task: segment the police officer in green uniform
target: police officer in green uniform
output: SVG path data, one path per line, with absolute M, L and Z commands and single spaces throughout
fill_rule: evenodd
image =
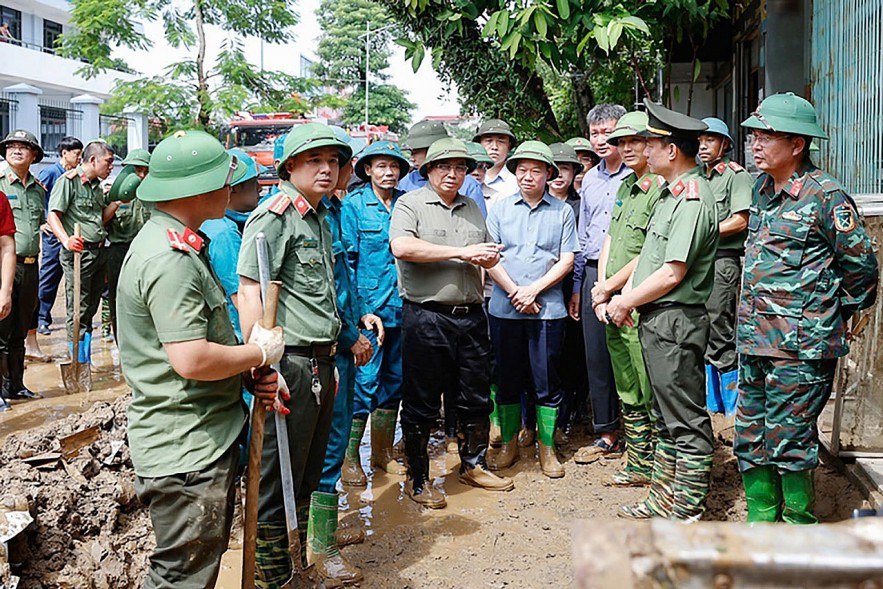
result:
M 698 135 L 708 127 L 702 122 L 655 104 L 645 99 L 649 120 L 644 134 L 647 138 L 646 154 L 650 171 L 664 177 L 666 184 L 647 227 L 647 234 L 632 277 L 621 295 L 613 296 L 607 304 L 604 318 L 618 326 L 633 324 L 631 312 L 637 308 L 640 315 L 639 335 L 653 396 L 653 409 L 657 440 L 649 498 L 635 505 L 622 507 L 620 516 L 639 519 L 659 516 L 682 520 L 697 520 L 704 511 L 713 460 L 713 437 L 710 418 L 705 408 L 704 357 L 708 336 L 708 315 L 705 306 L 713 285 L 713 267 L 718 238 L 717 212 L 712 191 L 695 162 L 698 146 Z
M 717 118 L 709 117 L 702 120 L 709 128 L 699 136 L 700 145 L 698 156 L 717 202 L 720 239 L 716 256 L 714 288 L 706 306 L 709 312 L 710 332 L 706 358 L 707 405 L 711 411 L 732 414 L 735 408 L 738 360 L 735 347 L 736 307 L 741 277 L 741 261 L 744 251 L 749 208 L 751 204 L 753 181 L 752 176 L 726 154 L 732 149 L 733 142 L 725 122 Z
M 36 308 L 39 276 L 37 263 L 40 247 L 40 227 L 44 221 L 45 188 L 30 171 L 30 166 L 41 161 L 44 153 L 36 137 L 27 130 L 14 130 L 0 144 L 0 153 L 8 163 L 8 168 L 0 177 L 0 192 L 5 193 L 11 206 L 16 227 L 15 238 L 17 263 L 12 292 L 12 310 L 0 323 L 0 373 L 2 377 L 2 397 L 9 399 L 33 399 L 42 396 L 29 390 L 23 383 L 25 364 L 25 339 Z
M 269 270 L 271 279 L 281 281 L 278 322 L 283 328 L 287 345 L 281 364 L 281 372 L 292 391 L 287 420 L 298 522 L 305 524 L 308 518 L 311 496 L 319 487 L 331 427 L 335 389 L 334 368 L 337 340 L 342 325 L 337 311 L 331 231 L 325 219 L 329 212 L 321 199 L 336 189 L 340 168 L 351 160 L 351 148 L 337 137 L 329 127 L 318 123 L 309 123 L 294 128 L 286 138 L 280 163 L 277 168 L 281 181 L 279 194 L 257 207 L 246 224 L 238 266 L 240 285 L 238 297 L 242 332 L 246 336 L 260 315 L 260 284 L 255 238 L 258 233 L 265 233 L 269 247 Z M 275 424 L 273 418 L 266 421 L 259 504 L 256 579 L 261 588 L 279 588 L 291 575 Z M 306 548 L 306 525 L 299 525 L 302 550 Z M 328 525 L 336 525 L 338 518 L 328 518 Z
M 612 295 L 621 291 L 635 267 L 645 239 L 648 224 L 661 194 L 664 179 L 650 171 L 645 153 L 647 139 L 643 136 L 648 120 L 647 113 L 638 111 L 625 114 L 617 122 L 614 132 L 607 137 L 607 142 L 616 147 L 623 162 L 635 172 L 625 177 L 617 192 L 609 229 L 599 258 L 598 271 L 601 278 L 592 289 L 593 308 L 599 320 L 603 322 L 607 303 Z M 625 468 L 614 474 L 609 483 L 614 486 L 642 486 L 649 484 L 653 463 L 653 441 L 651 417 L 652 393 L 642 355 L 642 350 L 637 326 L 606 324 L 605 329 L 617 393 L 621 402 L 624 434 L 626 439 L 627 461 Z
M 242 399 L 243 373 L 247 373 L 246 382 L 257 380 L 255 395 L 270 407 L 277 393 L 276 372 L 251 368 L 270 365 L 281 357 L 284 347 L 281 329 L 255 329 L 249 344 L 237 345 L 225 301 L 224 291 L 209 262 L 207 238 L 197 230 L 205 219 L 222 217 L 229 197 L 231 182 L 245 174 L 245 167 L 228 154 L 217 140 L 202 131 L 180 131 L 158 144 L 149 175 L 136 191 L 139 199 L 156 204 L 155 212 L 133 241 L 123 264 L 118 291 L 120 355 L 124 374 L 133 394 L 128 411 L 128 438 L 136 474 L 135 491 L 149 510 L 157 542 L 143 588 L 207 589 L 215 586 L 222 556 L 227 547 L 234 504 L 234 483 L 238 463 L 240 439 L 246 424 L 247 409 Z
M 809 158 L 812 138 L 828 138 L 817 122 L 815 108 L 804 99 L 791 93 L 769 96 L 742 125 L 753 133 L 752 152 L 761 174 L 756 181 L 749 220 L 737 332 L 737 348 L 740 355 L 739 395 L 736 411 L 734 450 L 742 473 L 748 508 L 748 521 L 783 521 L 800 525 L 819 521 L 813 513 L 814 490 L 813 473 L 818 463 L 817 420 L 831 393 L 837 359 L 848 354 L 848 320 L 857 312 L 870 306 L 875 302 L 879 271 L 877 260 L 854 203 L 836 179 L 813 165 Z
M 132 241 L 149 217 L 149 210 L 136 196 L 137 187 L 148 173 L 150 158 L 149 151 L 142 149 L 136 149 L 131 151 L 123 161 L 124 167 L 111 186 L 109 197 L 110 201 L 106 214 L 114 213 L 107 224 L 107 239 L 109 243 L 107 250 L 107 280 L 108 294 L 114 337 L 117 337 L 116 295 L 119 276 L 123 261 Z
M 100 303 L 100 297 L 105 287 L 107 257 L 104 246 L 107 233 L 104 223 L 110 219 L 109 198 L 102 190 L 101 181 L 107 178 L 112 171 L 114 154 L 112 148 L 104 141 L 96 140 L 87 144 L 83 151 L 81 164 L 58 179 L 50 195 L 48 221 L 51 229 L 63 246 L 60 256 L 66 284 L 67 332 L 69 348 L 72 352 L 73 304 L 73 268 L 74 252 L 81 252 L 80 328 L 82 332 L 79 347 L 82 362 L 89 363 L 92 321 Z M 75 223 L 81 224 L 81 237 L 75 236 Z

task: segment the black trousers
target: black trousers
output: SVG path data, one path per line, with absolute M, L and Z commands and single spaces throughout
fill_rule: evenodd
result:
M 498 404 L 519 404 L 524 394 L 532 392 L 537 405 L 558 408 L 562 395 L 559 367 L 564 334 L 564 319 L 541 320 L 533 319 L 507 319 L 490 317 L 491 337 L 499 371 L 499 388 L 496 399 Z
M 402 358 L 403 384 L 401 419 L 403 425 L 433 424 L 439 417 L 442 393 L 453 397 L 460 426 L 487 420 L 492 410 L 490 398 L 491 356 L 487 319 L 481 307 L 477 305 L 466 315 L 455 315 L 428 309 L 406 300 L 403 304 Z
M 592 308 L 591 290 L 598 278 L 597 263 L 589 262 L 585 268 L 585 276 L 582 284 L 580 316 L 584 335 L 586 364 L 593 418 L 593 428 L 596 433 L 613 432 L 619 428 L 619 404 L 606 337 L 605 325 L 598 320 Z
M 37 304 L 38 282 L 39 273 L 37 264 L 26 265 L 22 262 L 17 262 L 15 276 L 12 291 L 12 307 L 9 315 L 0 321 L 0 353 L 4 354 L 17 350 L 24 350 L 24 342 L 32 321 L 34 310 Z

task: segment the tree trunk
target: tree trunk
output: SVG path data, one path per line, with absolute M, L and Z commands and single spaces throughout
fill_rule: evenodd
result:
M 197 36 L 198 44 L 196 60 L 197 76 L 197 100 L 199 107 L 197 119 L 200 126 L 204 128 L 208 128 L 210 124 L 211 114 L 211 100 L 209 95 L 207 78 L 205 68 L 206 38 L 205 40 L 204 19 L 202 9 L 201 0 L 195 0 L 194 5 Z
M 570 76 L 571 84 L 571 89 L 580 132 L 583 137 L 588 137 L 589 132 L 587 119 L 589 111 L 594 103 L 594 97 L 590 86 L 588 82 L 589 77 L 594 74 L 597 68 L 597 62 L 595 62 L 586 74 L 578 74 Z

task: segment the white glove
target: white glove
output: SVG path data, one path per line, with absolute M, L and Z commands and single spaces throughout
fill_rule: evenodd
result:
M 255 323 L 252 329 L 248 343 L 256 345 L 259 347 L 262 353 L 262 361 L 260 366 L 265 366 L 276 363 L 280 361 L 284 352 L 285 345 L 282 328 L 278 326 L 272 329 L 263 328 L 259 323 Z
M 282 413 L 282 415 L 288 415 L 291 411 L 282 403 L 284 401 L 290 400 L 290 392 L 287 383 L 281 373 L 277 371 L 277 396 L 274 402 L 273 408 L 274 410 Z

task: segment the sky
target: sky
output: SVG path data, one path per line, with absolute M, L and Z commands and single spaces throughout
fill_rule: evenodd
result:
M 459 108 L 455 91 L 448 95 L 431 66 L 431 59 L 427 56 L 417 73 L 413 73 L 411 63 L 404 61 L 404 49 L 392 43 L 393 54 L 390 59 L 390 67 L 386 72 L 390 77 L 391 83 L 407 91 L 409 99 L 418 106 L 412 113 L 413 123 L 429 115 L 459 115 Z M 265 69 L 280 70 L 290 74 L 299 75 L 300 54 L 315 61 L 316 57 L 313 49 L 321 32 L 315 14 L 320 0 L 299 0 L 297 4 L 300 22 L 294 29 L 295 41 L 286 46 L 264 45 L 263 64 Z M 168 65 L 188 54 L 169 47 L 163 40 L 162 24 L 156 22 L 145 24 L 145 34 L 156 43 L 148 52 L 133 52 L 122 48 L 116 54 L 124 59 L 136 70 L 147 75 L 157 75 Z M 210 28 L 207 32 L 208 57 L 210 58 L 227 36 L 222 30 Z M 248 39 L 244 42 L 247 59 L 257 65 L 261 63 L 261 42 L 255 39 Z

